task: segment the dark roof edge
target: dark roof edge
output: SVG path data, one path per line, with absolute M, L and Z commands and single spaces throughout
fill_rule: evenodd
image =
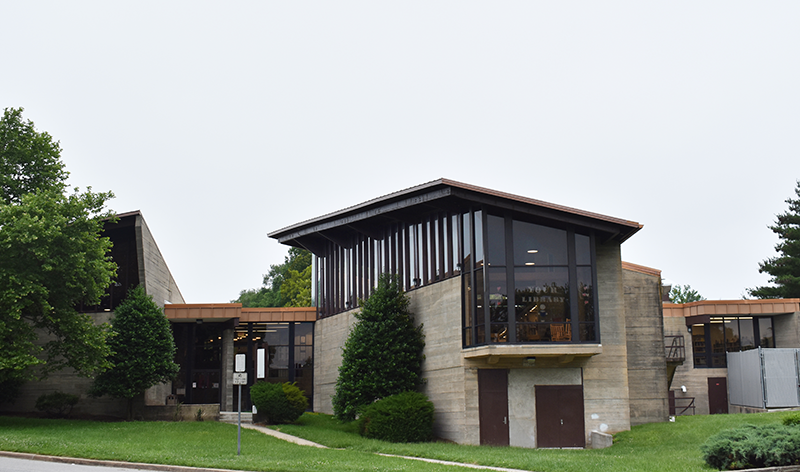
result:
M 393 199 L 438 186 L 448 186 L 487 195 L 493 196 L 579 216 L 602 221 L 629 228 L 629 231 L 622 232 L 619 236 L 620 242 L 624 241 L 641 229 L 643 225 L 635 222 L 577 209 L 517 195 L 493 190 L 448 179 L 441 178 L 436 180 L 398 191 L 366 201 L 362 203 L 320 216 L 268 233 L 268 237 L 278 239 L 283 235 L 294 230 L 360 210 Z

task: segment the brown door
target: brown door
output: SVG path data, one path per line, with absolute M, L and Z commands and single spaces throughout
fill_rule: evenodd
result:
M 480 444 L 487 445 L 505 446 L 509 445 L 508 411 L 508 375 L 507 370 L 493 369 L 479 369 L 478 374 L 479 414 L 480 428 Z
M 709 414 L 728 414 L 728 400 L 727 383 L 725 377 L 718 377 L 714 378 L 708 378 Z
M 581 385 L 562 385 L 560 386 L 535 386 L 536 424 L 537 428 L 536 437 L 537 447 L 585 447 L 583 393 Z

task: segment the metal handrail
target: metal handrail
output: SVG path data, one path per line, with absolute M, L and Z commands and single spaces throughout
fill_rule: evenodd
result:
M 690 408 L 692 410 L 691 415 L 694 415 L 696 410 L 695 403 L 695 397 L 675 397 L 674 399 L 676 404 L 675 406 L 676 416 L 684 415 Z M 690 402 L 684 407 L 677 405 L 678 400 L 687 400 Z M 678 408 L 683 408 L 679 413 Z

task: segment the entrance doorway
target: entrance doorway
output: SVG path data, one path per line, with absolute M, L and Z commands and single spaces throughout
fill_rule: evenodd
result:
M 582 385 L 559 385 L 555 386 L 535 386 L 536 403 L 536 433 L 537 447 L 548 447 L 552 448 L 567 447 L 585 447 L 585 437 L 583 391 Z
M 708 380 L 709 414 L 728 414 L 728 400 L 727 381 L 726 377 L 707 378 Z
M 478 375 L 479 414 L 480 430 L 480 445 L 509 446 L 508 407 L 508 371 L 500 369 L 479 369 Z

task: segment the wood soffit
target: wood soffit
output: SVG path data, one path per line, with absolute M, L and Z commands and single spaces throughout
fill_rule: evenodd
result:
M 484 205 L 517 214 L 531 216 L 557 224 L 565 224 L 592 229 L 604 234 L 606 240 L 624 241 L 643 227 L 638 223 L 484 188 L 446 179 L 440 179 L 380 197 L 354 206 L 295 224 L 273 232 L 267 235 L 284 244 L 305 247 L 313 252 L 327 239 L 338 243 L 344 239 L 342 231 L 349 235 L 360 233 L 373 237 L 380 234 L 380 229 L 388 224 L 416 222 L 419 216 L 436 212 L 452 210 L 462 211 L 471 204 Z

